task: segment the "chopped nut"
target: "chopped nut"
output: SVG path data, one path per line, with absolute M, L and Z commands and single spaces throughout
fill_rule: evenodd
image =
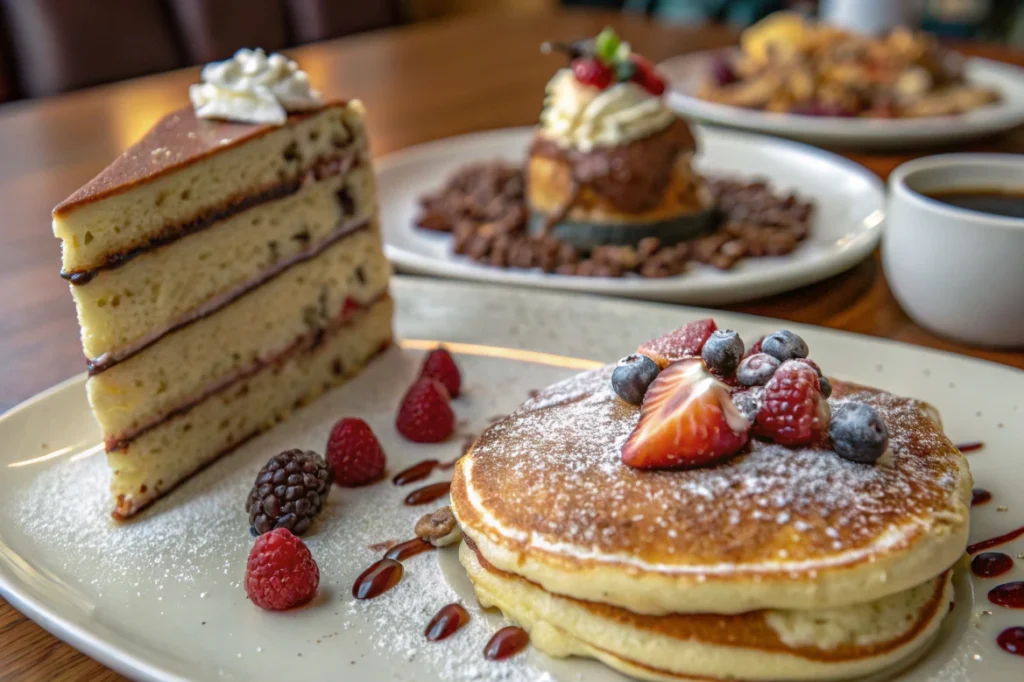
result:
M 461 531 L 449 506 L 445 506 L 420 518 L 415 525 L 415 534 L 421 539 L 428 542 L 437 547 L 442 547 L 458 541 L 461 537 Z

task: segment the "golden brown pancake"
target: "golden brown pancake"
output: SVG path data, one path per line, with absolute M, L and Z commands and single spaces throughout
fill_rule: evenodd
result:
M 942 574 L 960 557 L 966 544 L 971 480 L 965 459 L 943 433 L 932 410 L 922 402 L 835 380 L 832 408 L 849 399 L 874 405 L 889 427 L 891 455 L 889 464 L 864 465 L 846 461 L 824 447 L 789 448 L 756 440 L 748 451 L 718 466 L 688 470 L 654 471 L 632 469 L 620 462 L 620 447 L 639 419 L 639 409 L 618 399 L 610 389 L 611 366 L 582 374 L 548 388 L 504 420 L 488 429 L 456 467 L 451 504 L 465 533 L 489 564 L 564 596 L 618 606 L 641 614 L 702 613 L 732 614 L 761 609 L 816 609 L 868 602 L 915 587 Z

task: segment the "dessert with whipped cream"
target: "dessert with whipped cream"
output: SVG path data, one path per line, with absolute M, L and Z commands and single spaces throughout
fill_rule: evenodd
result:
M 931 642 L 952 602 L 951 568 L 963 555 L 967 541 L 972 478 L 965 458 L 943 433 L 935 410 L 926 403 L 824 376 L 799 335 L 779 330 L 747 349 L 735 331 L 719 330 L 712 320 L 699 320 L 645 344 L 617 364 L 580 374 L 540 392 L 507 418 L 489 428 L 457 465 L 451 491 L 451 506 L 464 534 L 459 555 L 482 605 L 495 607 L 529 632 L 532 644 L 551 656 L 589 656 L 637 678 L 652 680 L 830 680 L 855 678 L 905 666 Z
M 544 107 L 528 157 L 526 196 L 536 231 L 551 232 L 564 241 L 585 248 L 606 244 L 635 245 L 645 238 L 656 237 L 665 245 L 696 236 L 713 225 L 710 199 L 690 164 L 696 145 L 687 123 L 673 113 L 662 99 L 666 83 L 647 59 L 636 53 L 609 28 L 593 39 L 566 45 L 545 45 L 568 53 L 570 64 L 556 73 L 547 85 Z
M 70 281 L 89 370 L 87 393 L 106 445 L 116 517 L 130 517 L 202 467 L 286 416 L 290 411 L 353 374 L 391 341 L 392 304 L 388 294 L 389 267 L 381 249 L 375 189 L 361 102 L 324 100 L 293 61 L 258 50 L 240 50 L 232 59 L 205 67 L 190 93 L 193 106 L 169 114 L 103 171 L 53 210 L 53 230 L 62 243 L 64 277 Z

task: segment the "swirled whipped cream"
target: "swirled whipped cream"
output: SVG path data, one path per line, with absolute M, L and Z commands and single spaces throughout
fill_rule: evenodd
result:
M 308 76 L 295 62 L 280 54 L 267 55 L 262 49 L 243 49 L 237 51 L 231 59 L 206 65 L 201 72 L 201 83 L 190 86 L 189 96 L 198 118 L 217 119 L 254 123 L 285 124 L 288 112 L 314 109 L 324 104 L 320 93 L 310 87 Z
M 540 134 L 565 147 L 573 147 L 585 153 L 597 147 L 619 145 L 647 137 L 665 129 L 678 118 L 658 96 L 652 95 L 634 82 L 617 83 L 603 90 L 578 82 L 571 69 L 563 68 L 556 73 L 546 86 L 545 105 L 540 118 Z

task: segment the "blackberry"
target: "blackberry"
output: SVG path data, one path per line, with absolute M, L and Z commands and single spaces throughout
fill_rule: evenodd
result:
M 258 536 L 279 528 L 287 529 L 296 535 L 302 535 L 309 527 L 326 500 L 331 484 L 331 474 L 323 458 L 315 452 L 292 449 L 283 452 L 271 458 L 258 474 L 254 485 L 248 496 L 246 506 L 249 516 L 250 530 L 253 535 Z

